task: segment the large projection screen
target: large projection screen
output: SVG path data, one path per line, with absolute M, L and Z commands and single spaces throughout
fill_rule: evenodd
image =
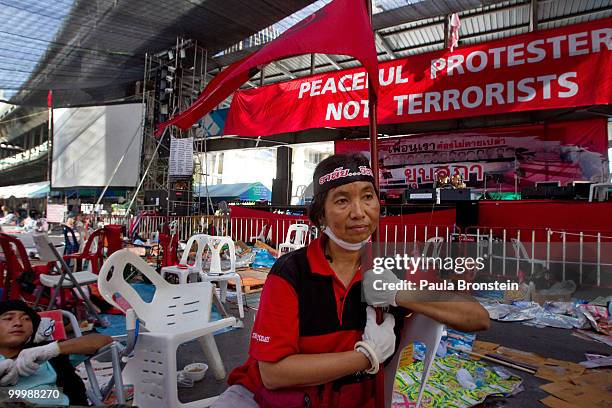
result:
M 54 109 L 52 188 L 89 187 L 101 187 L 107 185 L 119 161 L 126 155 L 109 185 L 113 187 L 133 187 L 138 183 L 142 132 L 141 128 L 142 118 L 142 105 L 138 103 L 106 106 Z

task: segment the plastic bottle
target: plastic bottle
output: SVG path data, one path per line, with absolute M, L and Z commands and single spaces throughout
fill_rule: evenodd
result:
M 486 369 L 483 367 L 477 367 L 475 370 L 474 381 L 477 387 L 479 388 L 486 384 Z
M 470 390 L 474 390 L 477 387 L 471 374 L 466 369 L 462 368 L 460 369 L 459 369 L 456 375 L 456 378 L 459 383 L 462 387 Z

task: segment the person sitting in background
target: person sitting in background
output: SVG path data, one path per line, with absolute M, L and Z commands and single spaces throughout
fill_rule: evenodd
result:
M 24 219 L 23 223 L 23 227 L 26 232 L 28 232 L 33 231 L 36 227 L 36 214 L 32 212 L 29 212 L 27 217 Z
M 0 225 L 15 225 L 16 220 L 18 219 L 18 215 L 17 211 L 11 211 L 5 206 L 3 206 L 2 209 L 4 215 L 0 220 Z
M 68 358 L 68 354 L 92 354 L 104 346 L 112 342 L 112 337 L 99 334 L 93 334 L 58 342 L 57 341 L 35 344 L 34 340 L 41 321 L 40 316 L 24 302 L 19 300 L 0 301 L 0 386 L 17 391 L 36 390 L 44 391 L 45 398 L 28 399 L 31 402 L 43 405 L 88 405 L 84 385 L 72 366 Z

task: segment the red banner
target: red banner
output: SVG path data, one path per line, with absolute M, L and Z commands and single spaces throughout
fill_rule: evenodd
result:
M 393 194 L 401 194 L 407 188 L 431 188 L 438 174 L 443 173 L 450 176 L 460 175 L 468 187 L 496 192 L 511 191 L 533 186 L 536 182 L 559 181 L 561 185 L 580 180 L 599 182 L 608 180 L 607 149 L 607 119 L 595 119 L 552 123 L 547 125 L 532 125 L 490 128 L 397 137 L 382 139 L 378 141 L 379 177 L 381 190 Z M 335 142 L 335 153 L 359 152 L 369 157 L 369 141 L 348 141 Z
M 434 120 L 522 111 L 583 106 L 612 103 L 612 78 L 610 74 L 612 41 L 612 17 L 587 23 L 540 31 L 457 49 L 453 52 L 445 50 L 400 59 L 380 64 L 378 118 L 379 123 L 388 124 Z M 368 122 L 367 74 L 362 67 L 348 70 L 326 73 L 235 93 L 225 128 L 224 133 L 248 136 L 262 136 L 322 127 L 366 126 Z

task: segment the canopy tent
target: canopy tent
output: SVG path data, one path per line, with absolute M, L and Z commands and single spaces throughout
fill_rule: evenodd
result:
M 20 198 L 43 198 L 49 193 L 50 189 L 48 180 L 43 182 L 27 183 L 28 184 L 15 185 L 0 187 L 0 199 L 7 199 L 11 197 Z
M 202 185 L 196 187 L 195 195 L 202 197 L 207 196 L 216 202 L 221 201 L 246 201 L 271 200 L 271 191 L 259 181 L 254 183 L 247 183 L 225 184 L 210 185 L 207 189 Z

